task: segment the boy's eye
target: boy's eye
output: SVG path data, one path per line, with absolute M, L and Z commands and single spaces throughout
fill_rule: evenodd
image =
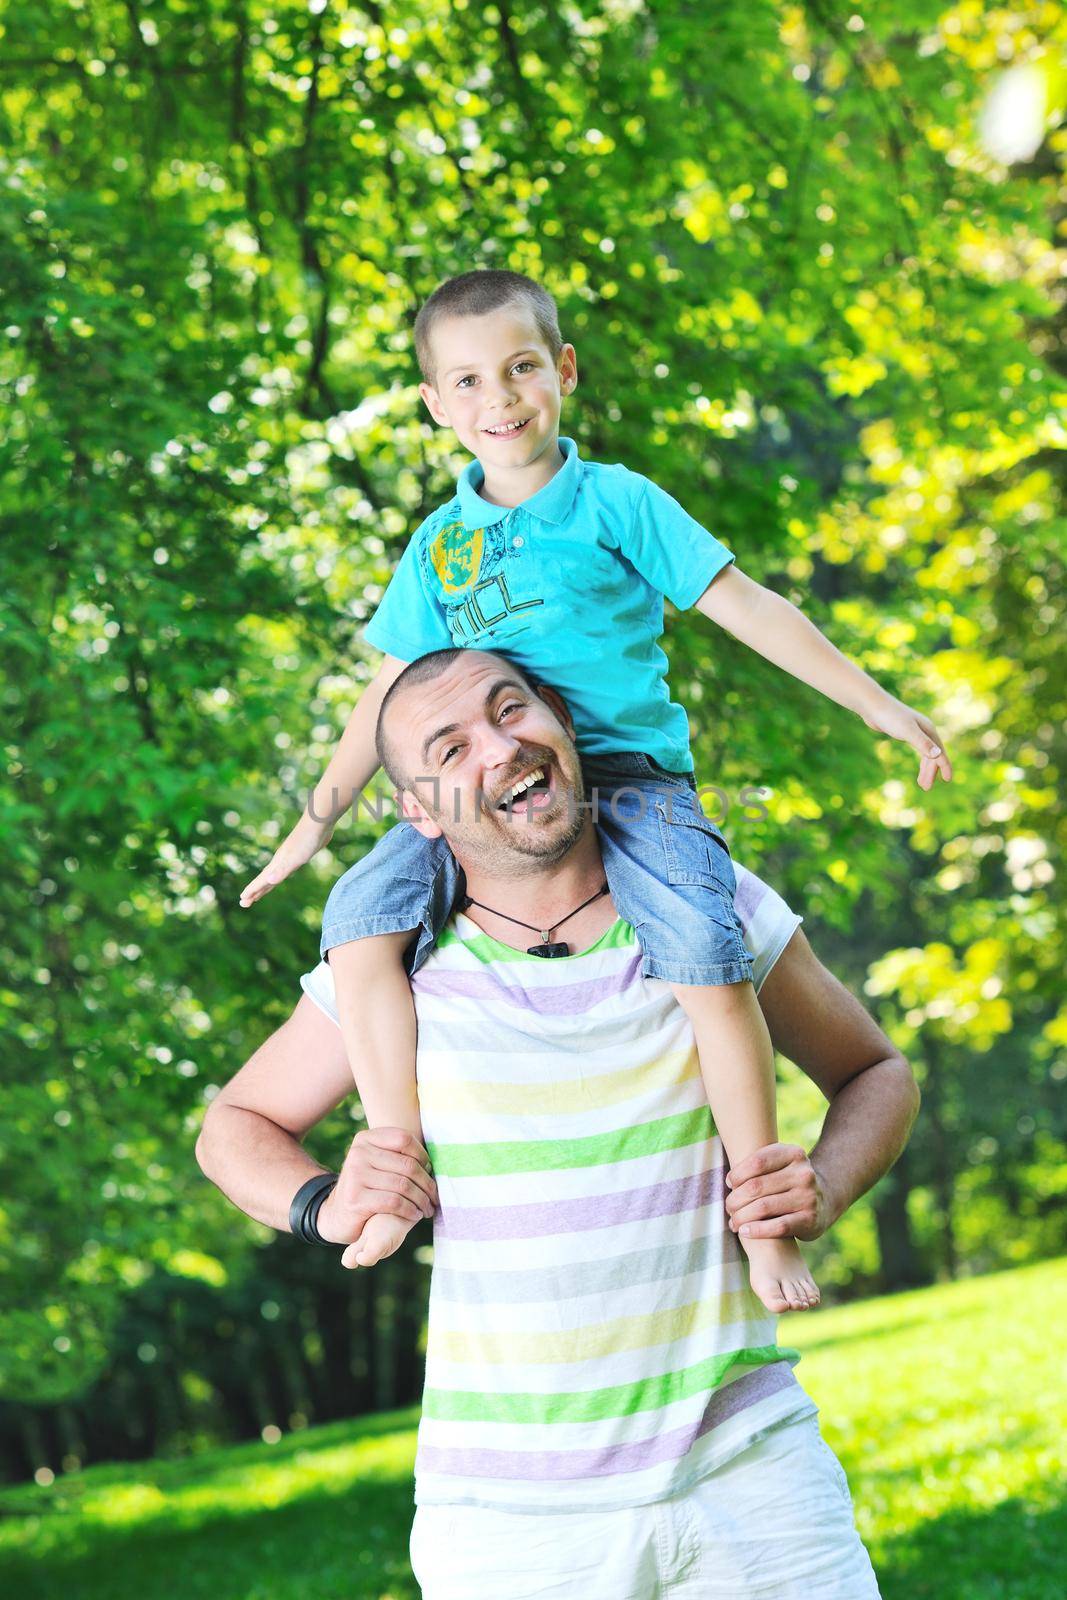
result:
M 516 371 L 524 367 L 533 368 L 536 364 L 533 360 L 525 359 L 514 364 L 512 371 Z M 455 388 L 463 388 L 469 381 L 473 381 L 473 375 L 466 375 L 456 382 Z

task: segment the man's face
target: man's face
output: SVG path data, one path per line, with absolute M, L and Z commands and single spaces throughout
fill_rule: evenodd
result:
M 436 361 L 434 386 L 422 383 L 419 392 L 437 423 L 453 427 L 461 444 L 481 461 L 509 472 L 530 465 L 546 450 L 556 448 L 562 397 L 574 389 L 577 375 L 573 345 L 564 345 L 555 363 L 539 332 L 532 313 L 521 301 L 482 315 L 442 318 L 433 328 L 432 345 Z M 524 424 L 513 431 L 507 428 L 508 423 Z
M 561 700 L 547 689 L 543 700 L 528 687 L 505 660 L 484 653 L 470 652 L 459 657 L 440 677 L 401 692 L 389 706 L 387 735 L 394 760 L 407 779 L 406 811 L 413 824 L 428 837 L 445 836 L 461 863 L 499 877 L 527 871 L 536 863 L 557 861 L 570 849 L 586 824 L 581 768 L 572 736 L 573 727 Z

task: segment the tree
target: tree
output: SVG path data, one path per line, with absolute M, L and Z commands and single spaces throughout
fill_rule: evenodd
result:
M 336 837 L 332 853 L 248 914 L 236 909 L 237 890 L 287 827 L 372 666 L 358 634 L 415 522 L 447 493 L 461 462 L 419 409 L 410 333 L 416 306 L 450 272 L 499 263 L 537 274 L 557 296 L 583 380 L 564 424 L 590 456 L 623 460 L 663 484 L 736 552 L 739 566 L 788 595 L 885 685 L 935 712 L 957 760 L 957 781 L 922 798 L 902 752 L 873 747 L 868 729 L 687 614 L 669 628 L 675 693 L 691 711 L 699 775 L 726 790 L 731 847 L 798 904 L 844 976 L 861 985 L 927 1076 L 927 1108 L 906 1168 L 826 1246 L 832 1281 L 900 1281 L 878 1250 L 907 1216 L 921 1272 L 1062 1247 L 1063 1121 L 1052 1094 L 1063 1075 L 1062 938 L 1049 913 L 1062 845 L 1062 640 L 1052 625 L 1063 551 L 1062 129 L 1032 166 L 1007 170 L 982 151 L 972 131 L 1007 37 L 1021 59 L 1063 27 L 1045 14 L 903 4 L 875 24 L 827 1 L 735 8 L 585 0 L 570 8 L 412 0 L 401 12 L 238 0 L 39 8 L 12 0 L 5 12 L 0 271 L 6 294 L 0 493 L 6 772 L 1 788 L 7 1194 L 0 1217 L 0 1264 L 14 1309 L 0 1317 L 0 1393 L 40 1402 L 80 1393 L 103 1367 L 131 1298 L 256 1271 L 263 1230 L 240 1226 L 195 1170 L 191 1150 L 203 1104 L 292 1005 L 329 882 L 375 835 L 366 815 Z M 753 782 L 773 791 L 760 818 L 736 798 Z M 321 1146 L 336 1154 L 352 1125 L 340 1116 Z

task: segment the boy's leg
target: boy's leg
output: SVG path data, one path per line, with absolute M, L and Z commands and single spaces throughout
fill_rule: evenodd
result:
M 416 1084 L 416 1020 L 408 973 L 422 964 L 451 911 L 462 877 L 444 840 L 426 840 L 406 823 L 389 830 L 372 851 L 345 874 L 332 889 L 324 912 L 321 948 L 333 974 L 339 1023 L 369 1128 L 400 1127 L 422 1139 Z M 395 1252 L 414 1224 L 386 1213 L 369 1219 L 359 1240 L 343 1253 L 344 1266 L 369 1266 Z
M 773 1050 L 751 981 L 751 963 L 732 902 L 736 881 L 721 833 L 704 815 L 688 781 L 632 772 L 641 756 L 629 758 L 630 772 L 614 776 L 610 759 L 585 764 L 587 788 L 595 784 L 605 870 L 616 906 L 635 927 L 645 955 L 644 972 L 668 982 L 693 1024 L 701 1070 L 713 1117 L 730 1162 L 739 1162 L 755 1150 L 777 1141 Z M 795 1239 L 739 1239 L 749 1258 L 751 1287 L 771 1312 L 808 1309 L 818 1303 L 819 1294 Z
M 777 1142 L 774 1061 L 770 1038 L 751 981 L 714 986 L 671 985 L 673 992 L 692 1022 L 704 1084 L 715 1124 L 731 1166 L 763 1146 Z M 741 1235 L 739 1240 L 749 1259 L 751 1288 L 768 1310 L 777 1313 L 811 1308 L 819 1303 L 819 1292 L 794 1238 L 749 1239 Z
M 412 993 L 402 958 L 416 931 L 412 930 L 366 938 L 332 948 L 330 954 L 340 1026 L 368 1127 L 399 1127 L 423 1140 L 416 1085 L 416 1021 Z M 369 1218 L 358 1241 L 347 1248 L 342 1259 L 345 1266 L 369 1267 L 395 1252 L 416 1223 L 384 1213 Z

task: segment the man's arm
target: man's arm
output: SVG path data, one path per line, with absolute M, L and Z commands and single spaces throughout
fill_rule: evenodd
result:
M 340 1030 L 304 995 L 291 1016 L 260 1048 L 220 1092 L 207 1111 L 195 1152 L 204 1174 L 245 1213 L 280 1231 L 289 1232 L 288 1209 L 295 1193 L 309 1178 L 327 1170 L 302 1149 L 301 1138 L 355 1090 Z M 427 1170 L 428 1156 L 420 1141 L 400 1128 L 358 1132 L 346 1156 L 338 1184 L 319 1210 L 318 1227 L 323 1236 L 341 1245 L 357 1240 L 368 1217 L 377 1212 L 393 1213 L 412 1221 L 433 1214 L 438 1192 Z
M 830 1103 L 818 1141 L 809 1156 L 798 1146 L 779 1144 L 766 1147 L 731 1169 L 726 1207 L 735 1232 L 743 1226 L 748 1237 L 794 1236 L 804 1240 L 819 1237 L 850 1205 L 888 1171 L 903 1150 L 918 1111 L 920 1094 L 909 1066 L 857 999 L 819 962 L 799 927 L 761 986 L 759 999 L 775 1049 L 794 1062 L 817 1084 Z

